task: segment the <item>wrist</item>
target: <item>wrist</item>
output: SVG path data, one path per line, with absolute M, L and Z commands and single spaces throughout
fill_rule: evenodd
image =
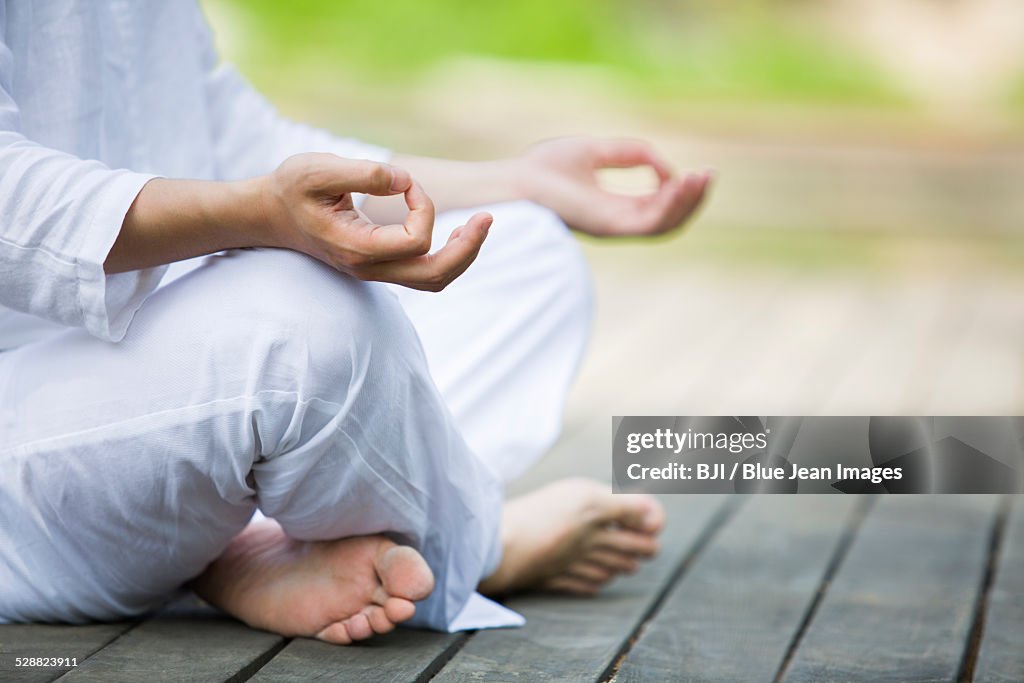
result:
M 541 194 L 539 190 L 538 171 L 533 161 L 523 155 L 503 159 L 508 180 L 507 184 L 510 189 L 510 193 L 514 199 L 523 200 L 539 203 Z
M 279 227 L 281 223 L 278 195 L 273 188 L 273 175 L 265 175 L 230 183 L 229 194 L 234 216 L 230 222 L 239 233 L 235 238 L 244 246 L 271 247 L 285 247 L 280 238 L 281 231 Z

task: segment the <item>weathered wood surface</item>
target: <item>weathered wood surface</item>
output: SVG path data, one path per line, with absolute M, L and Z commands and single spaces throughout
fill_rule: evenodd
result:
M 664 532 L 664 551 L 658 559 L 594 599 L 539 595 L 513 599 L 507 604 L 527 617 L 527 625 L 522 629 L 482 631 L 470 639 L 435 679 L 438 683 L 460 681 L 592 681 L 600 679 L 612 666 L 636 630 L 653 609 L 692 554 L 699 551 L 702 543 L 711 541 L 718 522 L 728 511 L 723 505 L 732 501 L 716 496 L 667 499 L 670 521 Z
M 92 626 L 0 626 L 0 681 L 258 681 L 262 683 L 310 681 L 727 681 L 768 680 L 799 681 L 970 681 L 1024 681 L 1024 503 L 1019 496 L 1007 516 L 1007 500 L 993 496 L 776 496 L 742 497 L 691 496 L 666 498 L 670 517 L 662 558 L 592 600 L 537 595 L 509 601 L 529 619 L 525 628 L 457 634 L 404 630 L 365 645 L 344 648 L 304 639 L 289 640 L 245 627 L 189 600 L 180 601 L 143 622 Z M 78 656 L 80 666 L 61 677 L 64 670 L 13 668 L 14 656 Z
M 285 639 L 274 634 L 251 629 L 192 598 L 185 598 L 125 633 L 60 679 L 74 683 L 104 683 L 117 680 L 144 681 L 148 683 L 190 681 L 246 681 L 257 671 L 284 645 Z
M 79 626 L 47 625 L 0 625 L 0 681 L 16 683 L 44 683 L 60 677 L 69 668 L 28 668 L 15 666 L 16 657 L 52 657 L 75 658 L 80 663 L 128 630 L 133 624 L 128 622 L 113 624 L 99 624 Z
M 831 564 L 841 550 L 849 527 L 857 521 L 858 499 L 835 496 L 760 496 L 751 500 L 672 590 L 661 610 L 647 626 L 623 662 L 615 680 L 627 682 L 679 680 L 706 681 L 773 681 L 816 597 Z
M 1024 680 L 1024 496 L 1016 496 L 1007 528 L 1003 537 L 1001 551 L 994 564 L 994 581 L 988 596 L 985 621 L 977 664 L 975 670 L 975 680 L 994 683 L 1018 683 Z
M 967 647 L 988 558 L 990 538 L 999 500 L 997 496 L 881 496 L 867 517 L 831 583 L 819 609 L 798 647 L 783 680 L 788 682 L 823 683 L 830 681 L 956 681 Z
M 382 683 L 409 683 L 429 680 L 465 642 L 469 633 L 446 634 L 410 629 L 401 629 L 387 637 L 344 648 L 309 639 L 296 639 L 291 642 L 250 680 L 259 683 L 303 683 L 371 681 Z

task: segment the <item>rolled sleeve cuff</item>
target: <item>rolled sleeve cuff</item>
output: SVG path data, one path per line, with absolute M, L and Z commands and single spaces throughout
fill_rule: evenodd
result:
M 158 287 L 167 266 L 115 274 L 107 274 L 104 269 L 104 263 L 120 231 L 126 214 L 144 185 L 156 176 L 120 170 L 104 189 L 103 196 L 84 236 L 76 261 L 76 268 L 78 300 L 84 326 L 89 333 L 101 339 L 114 342 L 123 339 L 134 315 L 148 296 Z

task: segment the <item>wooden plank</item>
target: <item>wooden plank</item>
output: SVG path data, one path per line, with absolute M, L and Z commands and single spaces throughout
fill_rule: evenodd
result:
M 682 414 L 716 414 L 702 406 L 696 413 L 686 411 L 694 408 L 696 398 L 705 395 L 721 373 L 729 373 L 734 365 L 732 354 L 756 344 L 744 331 L 765 326 L 776 313 L 791 277 L 766 273 L 755 286 L 748 282 L 722 281 L 706 272 L 700 280 L 691 275 L 686 279 L 652 283 L 653 291 L 638 291 L 636 282 L 619 284 L 619 288 L 635 292 L 631 308 L 643 311 L 645 315 L 629 330 L 613 318 L 611 324 L 601 326 L 605 335 L 594 339 L 595 354 L 606 347 L 614 347 L 616 353 L 585 364 L 570 399 L 582 414 L 564 434 L 567 439 L 574 439 L 578 430 L 586 428 L 585 419 L 595 417 L 605 419 L 611 415 L 659 415 L 682 409 Z M 609 327 L 617 330 L 611 339 Z
M 133 626 L 133 622 L 79 626 L 28 624 L 0 625 L 0 680 L 13 683 L 43 683 L 54 680 L 72 667 L 15 667 L 17 657 L 31 657 L 74 658 L 81 666 L 88 657 L 102 648 Z
M 928 400 L 922 407 L 925 415 L 967 414 L 980 415 L 1020 414 L 1022 387 L 1024 383 L 1024 355 L 1021 351 L 1024 340 L 1024 315 L 1020 314 L 1021 291 L 1019 287 L 1008 287 L 1002 282 L 957 282 L 958 293 L 942 311 L 947 329 L 936 334 L 927 346 L 922 347 L 935 354 L 944 349 L 945 353 L 920 374 L 931 379 L 934 385 L 925 387 Z M 945 348 L 941 340 L 953 334 L 958 329 L 957 343 Z M 959 310 L 953 306 L 959 300 Z
M 881 496 L 868 515 L 798 647 L 784 680 L 793 682 L 860 681 L 951 681 L 957 679 L 973 620 L 977 598 L 985 573 L 989 543 L 999 500 L 997 496 L 918 496 Z
M 60 679 L 74 683 L 108 683 L 112 681 L 145 681 L 149 683 L 164 681 L 216 682 L 245 680 L 284 645 L 285 639 L 274 634 L 252 629 L 201 603 L 197 598 L 190 597 L 176 603 L 129 631 Z
M 1024 680 L 1024 496 L 1017 495 L 1002 544 L 993 585 L 988 598 L 987 613 L 976 671 L 975 681 L 989 683 L 1019 683 Z
M 660 610 L 646 627 L 618 670 L 616 682 L 664 681 L 773 681 L 820 589 L 832 561 L 843 546 L 844 533 L 856 516 L 861 499 L 850 496 L 759 496 L 748 502 L 720 533 L 671 592 Z
M 703 319 L 716 313 L 715 307 L 738 296 L 734 288 L 719 287 L 705 273 L 673 269 L 651 268 L 640 279 L 634 269 L 599 261 L 593 264 L 596 307 L 591 339 L 577 380 L 570 391 L 567 404 L 571 408 L 567 413 L 563 432 L 567 435 L 573 435 L 589 416 L 612 414 L 608 406 L 624 390 L 637 401 L 647 397 L 640 383 L 609 382 L 609 367 L 619 371 L 610 375 L 613 380 L 629 374 L 639 377 L 649 377 L 652 363 L 686 353 L 686 345 L 694 340 L 693 335 L 662 334 L 658 321 L 665 319 L 664 311 L 671 310 L 674 319 Z M 644 354 L 637 354 L 637 349 L 644 349 Z
M 812 415 L 820 413 L 822 395 L 841 378 L 843 364 L 832 357 L 838 347 L 844 347 L 849 325 L 863 299 L 862 286 L 847 280 L 805 276 L 787 285 L 785 293 L 768 304 L 771 317 L 757 324 L 757 335 L 736 335 L 740 339 L 750 338 L 745 356 L 730 357 L 731 363 L 720 363 L 714 381 L 706 381 L 707 396 L 701 391 L 701 406 L 707 405 L 704 414 L 757 415 Z M 848 348 L 845 362 L 853 362 L 852 354 Z
M 342 647 L 309 639 L 294 639 L 250 680 L 254 683 L 303 683 L 368 681 L 402 683 L 428 680 L 470 636 L 466 633 L 448 634 L 409 629 L 399 629 L 391 634 L 375 637 L 361 644 Z
M 608 672 L 639 626 L 649 615 L 681 568 L 726 517 L 736 501 L 716 496 L 677 497 L 665 498 L 670 517 L 664 532 L 663 550 L 659 557 L 633 576 L 622 579 L 598 596 L 591 598 L 545 595 L 524 596 L 509 601 L 508 606 L 526 615 L 527 625 L 520 629 L 477 632 L 434 679 L 439 683 L 454 681 L 595 681 Z
M 656 311 L 651 314 L 651 336 L 663 335 L 675 343 L 674 348 L 650 357 L 644 372 L 614 378 L 619 386 L 629 384 L 640 388 L 647 395 L 637 405 L 645 410 L 636 410 L 616 399 L 609 413 L 613 415 L 706 415 L 727 414 L 732 405 L 731 384 L 748 358 L 759 355 L 762 336 L 748 334 L 751 329 L 761 330 L 771 326 L 780 313 L 781 304 L 794 286 L 791 274 L 764 273 L 755 285 L 749 282 L 733 282 L 726 296 L 711 291 L 723 284 L 707 283 L 706 296 L 715 304 L 714 313 L 700 317 L 681 318 L 674 315 L 667 322 Z M 714 396 L 715 406 L 709 402 L 710 393 L 721 391 Z M 648 349 L 644 347 L 644 353 L 639 355 L 646 357 Z
M 851 318 L 846 340 L 833 349 L 823 351 L 826 356 L 832 356 L 831 372 L 834 379 L 829 391 L 823 397 L 816 415 L 854 415 L 858 414 L 889 415 L 913 414 L 920 406 L 907 405 L 907 398 L 920 394 L 915 384 L 929 381 L 929 374 L 920 372 L 917 363 L 923 351 L 948 342 L 947 336 L 936 335 L 936 325 L 945 320 L 941 314 L 951 311 L 955 298 L 951 286 L 937 292 L 934 285 L 909 284 L 896 290 L 883 284 L 865 286 L 857 315 Z

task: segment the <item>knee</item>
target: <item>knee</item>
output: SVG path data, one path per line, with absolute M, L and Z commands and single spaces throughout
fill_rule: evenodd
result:
M 199 381 L 213 384 L 207 392 L 226 397 L 250 397 L 245 410 L 259 412 L 261 420 L 273 414 L 280 423 L 269 431 L 282 433 L 289 428 L 287 420 L 303 409 L 341 410 L 365 384 L 379 384 L 398 371 L 427 373 L 416 334 L 393 295 L 382 286 L 350 278 L 306 256 L 285 250 L 247 250 L 218 257 L 210 264 L 174 284 L 175 295 L 190 301 L 190 332 L 183 334 L 193 347 L 196 361 L 189 373 Z
M 314 396 L 332 392 L 357 380 L 368 368 L 398 357 L 415 357 L 419 349 L 416 334 L 395 298 L 380 284 L 361 281 L 343 274 L 309 257 L 284 250 L 267 250 L 251 254 L 247 277 L 252 284 L 246 288 L 246 302 L 236 315 L 249 320 L 243 328 L 243 347 L 251 347 L 267 365 L 283 364 L 306 384 L 306 392 Z

